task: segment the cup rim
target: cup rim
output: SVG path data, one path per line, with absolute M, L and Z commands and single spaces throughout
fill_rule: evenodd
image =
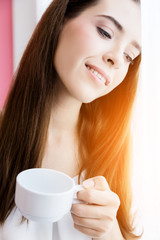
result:
M 22 171 L 17 175 L 16 180 L 16 188 L 17 188 L 19 184 L 19 187 L 26 191 L 31 192 L 29 193 L 45 196 L 62 195 L 71 191 L 75 188 L 76 185 L 74 181 L 71 177 L 64 173 L 53 169 L 43 168 L 29 168 L 31 169 L 27 169 Z M 46 171 L 55 172 L 60 174 L 66 177 L 73 183 L 73 187 L 68 190 L 62 192 L 54 193 L 46 193 L 34 190 L 32 190 L 29 188 L 20 183 L 20 179 L 21 175 L 25 173 L 26 172 L 36 171 L 34 170 L 39 171 Z

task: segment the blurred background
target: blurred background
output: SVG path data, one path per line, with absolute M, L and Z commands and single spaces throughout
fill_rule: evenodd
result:
M 159 28 L 160 24 L 160 0 L 141 0 L 142 24 L 142 63 L 141 74 L 138 92 L 134 110 L 132 125 L 133 139 L 133 145 L 134 149 L 133 154 L 133 190 L 134 198 L 133 211 L 137 210 L 138 214 L 137 219 L 139 226 L 144 228 L 143 240 L 160 240 L 160 225 L 159 221 L 160 217 L 160 62 L 159 58 L 160 52 L 160 32 Z M 51 1 L 52 0 L 0 0 L 0 110 L 2 109 L 10 86 L 12 75 L 16 70 L 21 57 L 28 41 L 35 27 L 41 16 Z

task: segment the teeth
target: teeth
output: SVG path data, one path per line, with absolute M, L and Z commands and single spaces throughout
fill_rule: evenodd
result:
M 99 73 L 93 69 L 91 67 L 87 66 L 88 69 L 92 71 L 92 73 L 96 76 L 101 80 L 104 82 L 102 83 L 106 83 L 106 81 L 104 77 Z

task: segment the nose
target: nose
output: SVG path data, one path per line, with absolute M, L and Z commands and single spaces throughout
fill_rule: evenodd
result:
M 108 66 L 113 68 L 118 69 L 124 64 L 124 55 L 122 50 L 120 49 L 115 48 L 115 49 L 112 50 L 108 52 L 105 52 L 104 56 L 103 54 L 103 60 Z

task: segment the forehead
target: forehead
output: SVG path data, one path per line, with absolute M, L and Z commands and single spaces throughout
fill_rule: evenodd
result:
M 99 0 L 97 4 L 97 5 L 87 9 L 86 13 L 92 16 L 102 15 L 106 15 L 111 17 L 115 19 L 121 25 L 123 29 L 123 33 L 125 33 L 131 40 L 136 41 L 140 46 L 141 38 L 141 15 L 140 4 L 136 2 L 133 0 Z

